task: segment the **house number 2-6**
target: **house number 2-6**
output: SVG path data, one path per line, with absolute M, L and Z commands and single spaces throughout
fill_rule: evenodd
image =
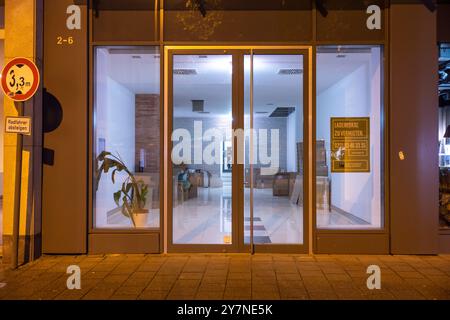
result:
M 65 38 L 61 36 L 58 36 L 57 39 L 57 44 L 59 45 L 63 45 L 67 44 L 70 45 L 74 44 L 74 40 L 72 36 Z

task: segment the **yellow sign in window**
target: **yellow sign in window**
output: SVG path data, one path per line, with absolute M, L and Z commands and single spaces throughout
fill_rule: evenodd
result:
M 359 117 L 357 118 L 331 118 L 331 172 L 339 173 L 340 172 L 370 172 L 370 117 Z

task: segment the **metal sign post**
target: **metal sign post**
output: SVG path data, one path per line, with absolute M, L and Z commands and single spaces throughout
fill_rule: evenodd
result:
M 15 178 L 14 203 L 13 230 L 13 234 L 12 255 L 11 259 L 12 263 L 12 268 L 16 269 L 19 265 L 19 254 L 20 232 L 20 215 L 21 191 L 22 169 L 22 160 L 23 138 L 22 134 L 18 134 L 17 137 L 16 155 Z M 19 116 L 23 115 L 24 106 L 24 102 L 19 102 L 17 107 L 18 115 Z

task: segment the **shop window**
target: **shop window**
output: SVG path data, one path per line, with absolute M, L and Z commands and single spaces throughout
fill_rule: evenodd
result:
M 160 57 L 158 47 L 97 47 L 95 51 L 94 134 L 94 172 L 93 176 L 94 194 L 94 224 L 96 228 L 159 228 L 160 208 L 160 71 Z
M 316 114 L 317 118 L 316 141 L 316 197 L 317 227 L 327 229 L 371 229 L 383 227 L 382 185 L 382 96 L 381 92 L 382 76 L 381 53 L 383 49 L 379 46 L 322 46 L 317 49 L 317 105 Z
M 440 181 L 439 186 L 439 217 L 440 227 L 446 229 L 450 229 L 450 44 L 440 44 L 439 71 L 439 170 L 440 174 L 439 177 Z

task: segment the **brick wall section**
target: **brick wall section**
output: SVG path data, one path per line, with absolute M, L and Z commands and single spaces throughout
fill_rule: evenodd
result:
M 159 188 L 160 158 L 160 96 L 155 94 L 136 94 L 135 99 L 135 170 L 140 172 L 139 168 L 140 150 L 145 149 L 145 166 L 143 171 L 150 174 L 152 193 L 152 209 L 159 208 L 159 198 L 160 192 Z
M 143 172 L 155 173 L 159 172 L 160 166 L 160 106 L 159 102 L 160 96 L 155 94 L 139 94 L 135 96 L 136 111 L 135 109 L 135 150 L 136 154 L 135 159 L 136 172 L 139 168 L 140 150 L 144 148 L 146 155 L 146 165 Z

